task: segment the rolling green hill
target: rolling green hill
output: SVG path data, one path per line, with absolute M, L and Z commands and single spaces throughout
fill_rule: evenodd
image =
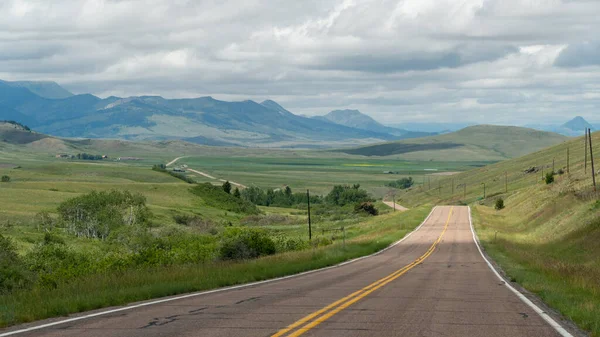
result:
M 368 156 L 395 156 L 403 159 L 414 160 L 431 160 L 435 161 L 444 160 L 465 161 L 474 160 L 499 161 L 524 155 L 543 148 L 563 142 L 569 138 L 558 134 L 519 127 L 488 125 L 479 125 L 462 129 L 456 132 L 435 136 L 384 143 L 349 149 L 336 150 L 348 154 Z
M 422 181 L 425 183 L 397 196 L 403 205 L 412 206 L 427 204 L 472 204 L 475 227 L 486 250 L 505 271 L 509 277 L 540 297 L 553 308 L 557 309 L 565 316 L 573 320 L 581 327 L 592 332 L 592 336 L 600 336 L 600 244 L 600 193 L 594 191 L 589 160 L 589 147 L 587 170 L 584 163 L 584 141 L 582 136 L 530 154 L 450 176 L 431 176 Z M 598 187 L 600 190 L 600 131 L 593 134 L 595 167 Z M 554 183 L 547 184 L 542 178 L 554 168 Z M 500 198 L 504 199 L 505 209 L 495 210 L 495 201 Z

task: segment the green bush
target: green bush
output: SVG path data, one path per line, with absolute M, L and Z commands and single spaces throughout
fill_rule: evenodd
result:
M 497 210 L 501 210 L 505 208 L 504 201 L 502 198 L 498 198 L 495 203 L 495 209 Z
M 133 194 L 127 191 L 121 191 L 99 192 L 93 191 L 87 194 L 67 200 L 60 204 L 58 208 L 58 212 L 65 224 L 68 232 L 77 236 L 81 237 L 105 239 L 110 235 L 110 232 L 124 225 L 129 225 L 146 224 L 151 215 L 149 210 L 146 205 L 146 200 L 144 196 L 140 194 Z
M 292 251 L 296 251 L 306 249 L 310 247 L 309 242 L 301 238 L 287 238 L 282 236 L 277 238 L 276 243 L 277 251 L 279 252 Z
M 554 178 L 554 173 L 552 172 L 550 172 L 545 175 L 545 183 L 547 184 L 551 184 L 553 183 L 555 179 Z
M 372 202 L 362 202 L 360 203 L 355 205 L 354 211 L 357 213 L 365 213 L 374 216 L 378 215 L 379 213 L 377 209 Z
M 11 180 L 11 178 L 9 176 L 5 175 L 4 174 L 1 178 L 1 182 L 10 182 Z
M 223 260 L 236 260 L 256 258 L 262 256 L 275 254 L 276 250 L 276 246 L 274 240 L 270 237 L 266 231 L 254 228 L 237 227 L 235 228 L 229 228 L 224 232 L 219 252 L 219 257 Z
M 92 273 L 96 270 L 91 257 L 86 254 L 78 252 L 62 243 L 58 243 L 54 240 L 45 241 L 35 246 L 33 250 L 26 255 L 25 259 L 30 270 L 34 272 L 38 275 L 38 279 L 37 284 L 42 287 L 49 288 L 56 288 L 59 283 L 68 281 L 74 278 Z
M 27 288 L 33 284 L 33 274 L 29 272 L 24 263 L 17 253 L 14 245 L 10 239 L 5 237 L 0 234 L 0 294 L 10 292 L 16 289 Z
M 409 178 L 402 178 L 398 180 L 386 184 L 386 186 L 401 189 L 406 189 L 412 187 L 414 183 L 414 181 L 412 177 L 407 177 Z

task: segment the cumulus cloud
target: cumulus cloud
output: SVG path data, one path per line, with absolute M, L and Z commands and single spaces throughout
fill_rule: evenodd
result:
M 5 0 L 0 3 L 0 80 L 53 80 L 78 93 L 90 92 L 101 96 L 154 94 L 172 98 L 208 95 L 223 99 L 274 99 L 295 113 L 313 115 L 343 108 L 359 109 L 384 122 L 395 123 L 406 121 L 458 121 L 527 124 L 550 118 L 561 122 L 575 113 L 594 121 L 600 94 L 600 45 L 598 41 L 600 2 L 587 0 L 262 0 L 226 1 L 201 0 Z

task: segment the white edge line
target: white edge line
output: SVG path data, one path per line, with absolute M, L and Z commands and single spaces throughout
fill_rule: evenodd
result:
M 302 276 L 327 270 L 339 267 L 381 254 L 386 251 L 399 244 L 421 228 L 429 219 L 437 207 L 436 205 L 431 211 L 425 220 L 419 226 L 399 240 L 387 247 L 379 251 L 369 255 L 353 259 L 336 265 L 308 271 L 282 277 L 245 284 L 189 294 L 175 297 L 152 301 L 105 311 L 95 313 L 40 325 L 18 330 L 8 332 L 0 334 L 0 337 L 4 337 L 42 329 L 54 326 L 95 317 L 133 309 L 168 302 L 194 297 L 216 293 L 238 289 L 246 288 L 264 284 Z
M 564 328 L 549 315 L 530 300 L 520 292 L 513 287 L 502 277 L 485 256 L 480 246 L 479 240 L 475 232 L 472 221 L 471 214 L 471 209 L 469 205 L 469 219 L 470 227 L 472 232 L 473 238 L 478 249 L 480 254 L 486 262 L 488 266 L 494 273 L 504 284 L 507 288 L 515 294 L 526 304 L 531 308 L 563 337 L 572 337 L 574 336 Z

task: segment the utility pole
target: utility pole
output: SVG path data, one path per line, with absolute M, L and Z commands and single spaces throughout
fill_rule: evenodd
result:
M 596 183 L 594 167 L 593 152 L 592 144 L 591 129 L 588 129 L 589 140 L 590 154 L 591 166 L 592 174 L 592 178 L 595 192 L 597 191 L 596 187 Z
M 486 197 L 486 184 L 484 183 L 482 183 L 483 187 L 484 187 L 483 192 L 483 199 L 487 198 Z
M 466 191 L 467 185 L 465 182 L 463 186 L 464 190 L 464 198 L 466 202 Z
M 307 195 L 308 213 L 308 218 L 309 236 L 309 241 L 313 240 L 312 239 L 311 219 L 310 206 L 310 194 L 308 188 L 307 190 Z
M 507 171 L 505 171 L 505 193 L 509 192 L 508 191 L 508 184 Z
M 396 210 L 395 195 L 395 194 L 396 193 L 392 194 L 393 200 L 393 209 L 395 213 Z
M 452 184 L 452 196 L 454 196 L 454 179 L 451 180 Z
M 567 151 L 567 172 L 569 175 L 570 171 L 570 155 L 569 151 L 570 149 L 568 146 Z
M 555 170 L 555 158 L 553 157 L 552 171 L 553 175 L 556 171 Z
M 428 180 L 429 190 L 431 190 L 431 177 L 428 177 Z
M 588 136 L 588 132 L 586 127 L 585 132 L 584 143 L 585 147 L 584 154 L 584 174 L 587 174 L 587 150 Z

